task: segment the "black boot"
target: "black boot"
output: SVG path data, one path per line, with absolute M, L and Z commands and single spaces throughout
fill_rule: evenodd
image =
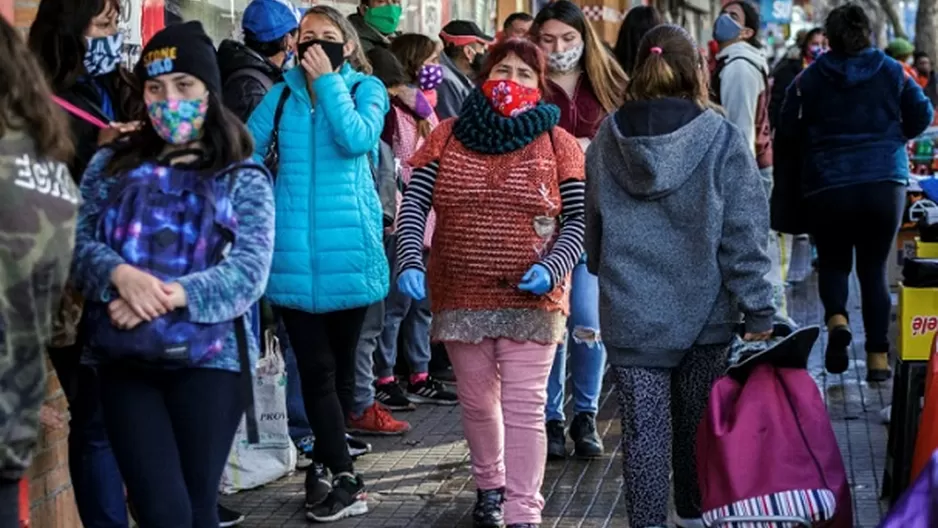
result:
M 601 457 L 604 452 L 602 441 L 597 432 L 597 428 L 594 413 L 578 413 L 574 418 L 571 424 L 570 431 L 570 436 L 574 443 L 574 453 L 577 458 L 590 459 Z
M 567 454 L 565 432 L 564 423 L 559 420 L 551 420 L 546 423 L 547 449 L 547 456 L 548 460 L 562 460 L 566 458 Z
M 503 506 L 505 499 L 505 488 L 490 490 L 477 490 L 477 500 L 473 510 L 473 519 L 475 528 L 500 528 L 504 525 Z

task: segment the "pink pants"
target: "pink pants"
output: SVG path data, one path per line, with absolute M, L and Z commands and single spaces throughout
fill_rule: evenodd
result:
M 547 449 L 544 425 L 547 382 L 557 345 L 544 345 L 532 342 L 517 342 L 506 339 L 487 339 L 478 344 L 447 342 L 446 347 L 458 382 L 457 391 L 462 411 L 463 430 L 469 446 L 473 474 L 478 488 L 484 491 L 506 487 L 505 523 L 540 523 L 544 500 L 540 492 L 543 481 Z

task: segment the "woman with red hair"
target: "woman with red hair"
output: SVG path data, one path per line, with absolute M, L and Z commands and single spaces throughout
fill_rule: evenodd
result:
M 410 161 L 413 171 L 398 218 L 398 285 L 401 292 L 419 300 L 427 296 L 428 282 L 433 316 L 431 338 L 445 344 L 459 382 L 457 389 L 478 492 L 474 516 L 475 526 L 534 527 L 540 523 L 544 500 L 540 493 L 546 459 L 546 438 L 543 425 L 547 382 L 557 344 L 563 339 L 569 306 L 569 274 L 582 253 L 584 177 L 584 155 L 575 138 L 558 126 L 560 108 L 542 101 L 546 66 L 542 51 L 528 40 L 510 39 L 496 43 L 479 75 L 481 85 L 467 99 L 458 116 L 440 124 Z M 423 234 L 431 205 L 437 217 L 428 270 L 424 268 Z

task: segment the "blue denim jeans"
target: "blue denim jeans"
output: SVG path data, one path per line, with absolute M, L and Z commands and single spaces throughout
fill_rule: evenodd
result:
M 384 301 L 382 300 L 368 307 L 365 316 L 356 351 L 355 364 L 355 373 L 354 387 L 352 396 L 351 409 L 347 409 L 347 414 L 359 415 L 374 404 L 375 390 L 374 383 L 375 379 L 374 372 L 374 357 L 382 332 L 384 321 Z
M 127 528 L 129 524 L 123 482 L 105 426 L 101 403 L 98 375 L 94 368 L 80 364 L 81 344 L 65 348 L 49 350 L 49 355 L 67 399 L 70 413 L 68 445 L 69 457 L 69 469 L 80 519 L 85 528 Z M 83 338 L 79 335 L 79 344 Z
M 574 413 L 586 412 L 597 413 L 606 361 L 606 351 L 601 339 L 599 327 L 599 295 L 598 278 L 587 271 L 585 259 L 581 259 L 572 272 L 571 311 L 568 323 L 568 338 L 558 346 L 547 387 L 546 420 L 564 420 L 565 383 L 567 371 L 567 351 L 570 354 L 573 384 Z
M 400 335 L 411 374 L 420 374 L 428 372 L 431 354 L 430 337 L 431 311 L 428 297 L 418 302 L 398 290 L 396 280 L 392 280 L 390 292 L 385 304 L 384 326 L 374 359 L 376 376 L 379 380 L 393 375 L 398 355 L 398 339 Z M 391 269 L 396 269 L 396 236 L 392 235 L 386 238 L 386 251 Z

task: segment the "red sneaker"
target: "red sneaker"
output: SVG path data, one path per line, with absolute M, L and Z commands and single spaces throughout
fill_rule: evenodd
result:
M 352 416 L 347 419 L 347 430 L 350 432 L 365 435 L 379 435 L 383 436 L 402 435 L 411 429 L 409 422 L 397 420 L 393 417 L 388 409 L 376 401 L 372 406 L 368 407 L 358 418 Z

